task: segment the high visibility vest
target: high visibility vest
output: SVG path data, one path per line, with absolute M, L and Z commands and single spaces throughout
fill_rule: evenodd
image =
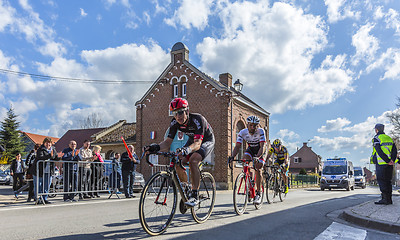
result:
M 380 134 L 377 136 L 375 136 L 375 139 L 378 139 L 380 144 L 380 147 L 385 155 L 387 155 L 388 158 L 392 160 L 391 157 L 392 150 L 393 146 L 393 142 L 392 138 L 385 134 Z M 375 156 L 376 156 L 377 162 L 379 165 L 383 165 L 388 164 L 387 162 L 382 159 L 376 151 L 375 147 L 373 147 L 373 151 L 372 155 Z M 394 162 L 397 163 L 399 159 L 395 159 Z M 372 141 L 373 145 L 374 143 L 374 138 Z

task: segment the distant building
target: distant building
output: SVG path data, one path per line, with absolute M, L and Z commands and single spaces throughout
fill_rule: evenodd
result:
M 297 152 L 290 156 L 290 167 L 289 171 L 292 173 L 297 174 L 299 173 L 301 169 L 305 169 L 307 173 L 319 173 L 322 169 L 321 156 L 312 151 L 311 147 L 308 147 L 306 141 L 301 148 L 297 150 Z
M 126 149 L 124 145 L 121 137 L 123 137 L 127 145 L 132 145 L 136 148 L 136 123 L 129 123 L 125 120 L 120 120 L 120 121 L 112 125 L 93 135 L 92 136 L 92 145 L 98 145 L 102 147 L 101 151 L 104 155 L 105 159 L 109 159 L 114 156 L 115 153 L 122 153 L 126 151 Z M 137 151 L 135 148 L 135 152 Z
M 371 171 L 365 167 L 363 169 L 365 174 L 366 174 L 365 179 L 367 183 L 371 183 L 371 182 L 376 180 L 376 176 L 374 175 L 372 171 Z
M 72 140 L 76 141 L 77 145 L 77 148 L 81 148 L 83 145 L 84 140 L 88 140 L 92 141 L 92 136 L 101 131 L 105 129 L 106 128 L 91 128 L 89 129 L 77 129 L 69 130 L 59 139 L 55 145 L 56 150 L 60 153 L 64 149 L 69 147 L 69 142 Z
M 54 143 L 58 142 L 59 138 L 47 136 L 36 134 L 25 132 L 21 132 L 22 136 L 22 140 L 26 145 L 24 152 L 27 154 L 33 149 L 34 149 L 35 144 L 42 144 L 44 139 L 47 137 L 50 137 Z
M 55 145 L 56 148 L 60 155 L 60 153 L 63 149 L 68 148 L 70 140 L 73 140 L 77 142 L 77 148 L 82 148 L 84 140 L 91 140 L 91 146 L 98 145 L 102 147 L 101 153 L 105 159 L 110 159 L 117 152 L 121 153 L 126 151 L 125 147 L 121 138 L 122 136 L 127 144 L 136 146 L 136 123 L 129 123 L 125 120 L 121 120 L 116 123 L 108 127 L 102 128 L 80 129 L 68 130 L 59 140 Z

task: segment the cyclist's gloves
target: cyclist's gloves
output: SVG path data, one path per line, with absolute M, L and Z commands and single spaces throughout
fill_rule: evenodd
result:
M 144 147 L 144 151 L 147 151 L 151 153 L 157 153 L 160 149 L 160 145 L 156 144 L 152 144 Z
M 184 148 L 177 149 L 178 154 L 179 152 L 183 155 L 181 156 L 188 156 L 192 151 L 190 147 L 182 147 Z

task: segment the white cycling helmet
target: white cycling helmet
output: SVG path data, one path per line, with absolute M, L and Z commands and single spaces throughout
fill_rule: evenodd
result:
M 260 123 L 260 119 L 256 116 L 252 115 L 253 116 L 249 116 L 247 119 L 247 123 L 253 123 L 258 124 Z

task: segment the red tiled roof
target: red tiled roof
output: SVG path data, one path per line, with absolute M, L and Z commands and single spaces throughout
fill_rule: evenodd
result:
M 50 137 L 51 138 L 53 142 L 57 142 L 60 138 L 53 137 L 47 136 L 36 134 L 24 132 L 21 132 L 25 135 L 33 142 L 36 144 L 39 143 L 37 144 L 42 144 L 44 139 L 47 137 Z
M 58 152 L 59 152 L 68 147 L 70 141 L 72 140 L 76 141 L 77 145 L 77 148 L 81 148 L 83 145 L 83 141 L 87 139 L 90 140 L 92 139 L 91 136 L 105 129 L 106 128 L 92 128 L 90 129 L 82 129 L 68 130 L 58 141 L 55 145 L 56 148 Z

